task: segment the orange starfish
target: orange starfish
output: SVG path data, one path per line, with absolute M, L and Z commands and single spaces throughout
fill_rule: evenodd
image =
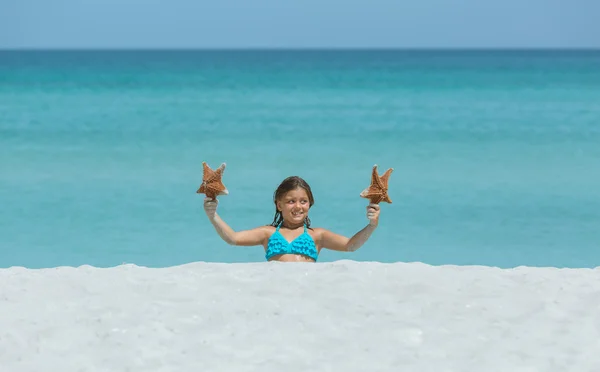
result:
M 389 168 L 382 176 L 379 176 L 377 172 L 377 165 L 375 164 L 372 170 L 371 182 L 370 186 L 363 190 L 359 195 L 364 198 L 369 199 L 371 203 L 378 204 L 382 202 L 392 203 L 392 201 L 388 195 L 388 183 L 390 175 L 393 171 L 393 168 Z
M 228 190 L 222 182 L 222 175 L 224 171 L 226 164 L 222 163 L 216 170 L 211 169 L 206 162 L 203 162 L 203 181 L 200 187 L 197 191 L 197 193 L 204 193 L 208 198 L 216 199 L 216 195 L 228 195 Z

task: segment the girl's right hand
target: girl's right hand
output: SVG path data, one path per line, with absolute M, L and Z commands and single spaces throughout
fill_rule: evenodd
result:
M 218 204 L 218 200 L 207 197 L 205 197 L 204 202 L 204 209 L 209 219 L 213 219 L 215 217 L 216 211 Z

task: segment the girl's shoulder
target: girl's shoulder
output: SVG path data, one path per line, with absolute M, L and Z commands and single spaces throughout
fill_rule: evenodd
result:
M 320 239 L 322 235 L 327 233 L 328 231 L 327 229 L 320 227 L 312 227 L 308 230 L 311 231 L 313 236 L 318 239 Z
M 276 231 L 276 227 L 271 225 L 265 225 L 258 227 L 258 229 L 262 229 L 265 233 L 267 233 L 269 237 Z

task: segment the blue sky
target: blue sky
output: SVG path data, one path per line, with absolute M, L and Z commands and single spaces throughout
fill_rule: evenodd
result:
M 148 0 L 0 0 L 0 48 L 303 48 L 518 48 L 539 47 L 600 48 L 600 0 L 353 0 Z

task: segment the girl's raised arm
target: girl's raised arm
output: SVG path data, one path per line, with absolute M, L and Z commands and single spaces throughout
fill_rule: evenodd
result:
M 325 229 L 319 229 L 319 239 L 321 247 L 338 251 L 355 251 L 361 247 L 369 238 L 378 225 L 378 221 L 380 209 L 379 204 L 369 204 L 367 207 L 367 217 L 370 221 L 368 225 L 363 228 L 350 238 L 337 234 Z
M 245 246 L 250 246 L 265 245 L 269 237 L 270 230 L 268 226 L 261 226 L 253 229 L 236 232 L 228 225 L 221 218 L 216 212 L 218 201 L 210 198 L 205 198 L 204 203 L 204 209 L 211 223 L 221 238 L 230 245 Z

